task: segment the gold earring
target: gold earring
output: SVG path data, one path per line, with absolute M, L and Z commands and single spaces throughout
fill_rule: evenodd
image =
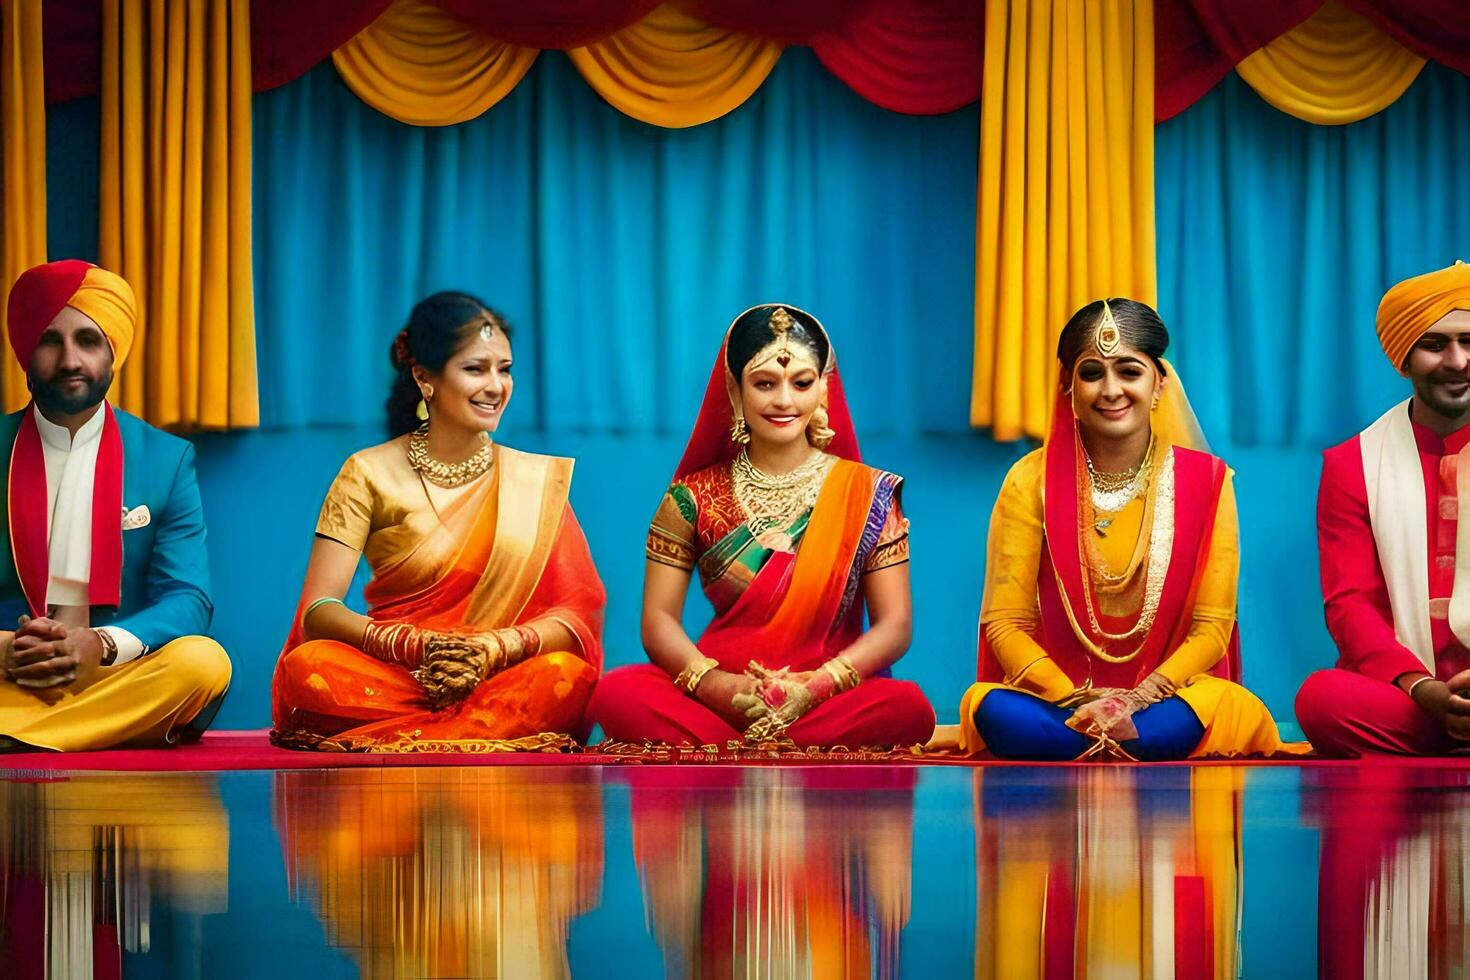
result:
M 730 428 L 730 438 L 732 442 L 742 445 L 748 444 L 750 440 L 750 435 L 747 423 L 743 415 L 735 415 Z
M 416 409 L 416 417 L 421 421 L 428 421 L 429 415 L 426 401 L 421 398 Z
M 819 405 L 813 413 L 809 422 L 807 435 L 809 444 L 818 449 L 826 449 L 835 437 L 835 432 L 830 428 L 828 408 L 824 405 Z

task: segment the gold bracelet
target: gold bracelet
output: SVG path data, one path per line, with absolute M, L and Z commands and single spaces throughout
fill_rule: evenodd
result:
M 856 688 L 862 681 L 861 675 L 857 671 L 844 656 L 839 655 L 829 660 L 822 665 L 821 669 L 825 670 L 834 680 L 836 693 L 842 693 Z
M 703 678 L 709 671 L 718 667 L 718 661 L 707 657 L 703 657 L 685 667 L 674 680 L 675 685 L 683 690 L 689 695 L 693 696 L 698 685 Z

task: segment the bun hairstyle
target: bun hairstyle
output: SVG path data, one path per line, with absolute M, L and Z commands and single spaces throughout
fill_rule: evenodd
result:
M 779 309 L 785 310 L 791 321 L 788 339 L 813 353 L 819 365 L 826 366 L 830 346 L 825 334 L 817 320 L 806 312 L 779 304 L 769 304 L 756 307 L 743 313 L 735 322 L 730 330 L 726 349 L 726 365 L 738 383 L 742 378 L 743 372 L 753 357 L 777 337 L 771 326 L 772 314 Z
M 441 371 L 455 351 L 475 336 L 487 322 L 509 339 L 511 332 L 503 317 L 475 296 L 457 291 L 447 291 L 434 294 L 420 301 L 411 311 L 407 324 L 395 337 L 389 352 L 395 375 L 385 406 L 389 436 L 395 437 L 414 431 L 421 423 L 417 416 L 418 405 L 423 397 L 411 371 L 416 365 L 436 373 Z
M 1105 304 L 1111 311 L 1123 344 L 1148 356 L 1162 376 L 1168 374 L 1161 361 L 1169 345 L 1169 334 L 1157 312 L 1148 305 L 1126 298 L 1109 298 Z M 1097 328 L 1104 312 L 1104 300 L 1096 300 L 1079 309 L 1069 320 L 1059 336 L 1056 352 L 1065 376 L 1070 374 L 1078 359 L 1094 349 Z

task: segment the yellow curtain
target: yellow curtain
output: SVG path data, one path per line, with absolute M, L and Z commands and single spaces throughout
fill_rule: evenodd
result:
M 122 407 L 160 425 L 188 428 L 226 428 L 258 425 L 251 254 L 251 109 L 249 0 L 113 0 L 103 4 L 99 246 L 100 264 L 124 276 L 138 294 L 140 323 L 133 355 L 121 373 L 114 393 Z
M 508 44 L 466 27 L 427 0 L 397 0 L 379 18 L 332 54 L 334 65 L 346 84 L 367 104 L 400 122 L 425 126 L 453 125 L 473 119 L 501 100 L 520 82 L 540 51 Z
M 607 102 L 626 114 L 647 123 L 668 128 L 690 127 L 711 121 L 737 108 L 758 89 L 778 60 L 782 49 L 779 43 L 710 26 L 677 3 L 665 3 L 638 22 L 594 44 L 567 52 L 583 77 Z
M 997 440 L 1044 436 L 1055 391 L 1055 341 L 1069 315 L 1098 296 L 1124 295 L 1153 305 L 1156 293 L 1153 157 L 1154 41 L 1152 0 L 1119 0 L 1084 4 L 1069 0 L 988 0 L 986 12 L 982 84 L 972 424 L 991 427 Z
M 25 269 L 47 261 L 46 170 L 44 80 L 42 65 L 42 0 L 0 0 L 0 114 L 0 213 L 3 217 L 3 249 L 0 253 L 0 328 L 5 324 L 4 306 L 12 283 Z M 5 349 L 0 368 L 0 410 L 11 412 L 23 407 L 29 399 L 24 373 Z
M 1366 18 L 1329 0 L 1315 15 L 1239 63 L 1237 73 L 1269 103 L 1284 112 L 1317 125 L 1340 125 L 1358 121 L 1379 112 L 1399 98 L 1419 73 L 1426 61 L 1396 42 Z

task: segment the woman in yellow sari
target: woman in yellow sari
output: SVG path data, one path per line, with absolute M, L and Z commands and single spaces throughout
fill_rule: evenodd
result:
M 277 666 L 273 686 L 274 742 L 287 747 L 379 751 L 448 750 L 481 751 L 571 744 L 571 734 L 583 734 L 583 713 L 599 673 L 604 591 L 567 498 L 573 461 L 513 451 L 490 440 L 512 395 L 510 334 L 503 320 L 473 296 L 447 291 L 419 302 L 390 350 L 397 377 L 387 408 L 392 440 L 350 456 L 326 496 L 293 630 Z M 361 556 L 374 573 L 364 592 L 370 611 L 361 616 L 342 602 Z
M 1238 543 L 1232 477 L 1223 461 L 1208 453 L 1178 378 L 1163 357 L 1169 334 L 1153 309 L 1130 299 L 1095 300 L 1075 313 L 1059 337 L 1060 386 L 1047 444 L 1019 461 L 1007 476 L 991 519 L 979 647 L 979 681 L 964 695 L 959 732 L 944 732 L 934 742 L 1007 758 L 1067 760 L 1102 754 L 1142 761 L 1270 753 L 1283 749 L 1274 721 L 1262 702 L 1239 684 L 1239 650 L 1235 619 Z

